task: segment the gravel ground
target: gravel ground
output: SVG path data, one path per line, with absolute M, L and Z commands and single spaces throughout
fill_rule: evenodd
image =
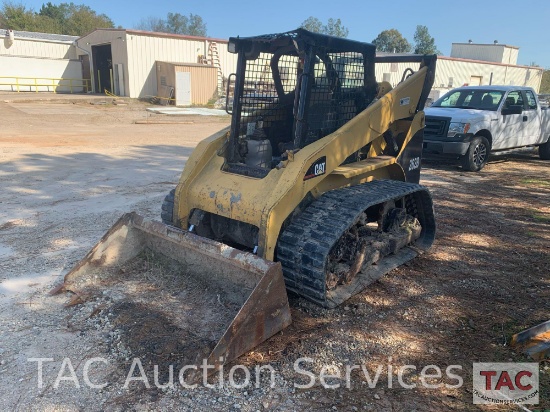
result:
M 432 251 L 398 268 L 337 309 L 325 310 L 291 295 L 293 325 L 223 369 L 225 373 L 194 389 L 185 389 L 178 382 L 177 356 L 159 365 L 159 385 L 155 385 L 155 373 L 144 360 L 143 369 L 152 387 L 147 389 L 142 381 L 133 381 L 123 388 L 139 348 L 127 340 L 127 319 L 143 309 L 132 307 L 105 310 L 117 297 L 109 294 L 66 308 L 70 295 L 48 296 L 48 292 L 123 213 L 132 210 L 158 220 L 163 196 L 175 185 L 187 157 L 198 141 L 228 124 L 228 118 L 187 116 L 177 124 L 134 124 L 148 117 L 143 104 L 130 102 L 129 106 L 93 105 L 85 101 L 20 102 L 0 103 L 3 119 L 0 140 L 0 378 L 1 410 L 101 411 L 106 410 L 292 411 L 297 410 L 394 410 L 398 411 L 495 410 L 499 408 L 472 404 L 471 362 L 526 361 L 525 357 L 508 346 L 512 334 L 550 318 L 550 164 L 529 153 L 493 159 L 481 174 L 463 173 L 459 168 L 436 161 L 426 162 L 422 179 L 434 195 L 439 231 Z M 427 365 L 438 365 L 443 370 L 442 387 L 429 389 L 420 385 L 420 371 Z M 541 361 L 541 408 L 550 408 L 550 367 Z M 405 381 L 415 389 L 403 389 L 394 373 L 402 365 L 414 365 L 417 369 L 405 375 Z M 38 385 L 37 363 L 29 358 L 54 359 L 43 363 L 43 386 Z M 227 384 L 232 375 L 238 384 L 245 384 L 244 368 L 251 372 L 251 383 L 238 389 Z M 150 327 L 150 336 L 171 332 L 164 321 Z M 169 378 L 168 366 L 174 359 L 174 387 L 158 387 Z M 454 371 L 465 383 L 457 388 L 457 378 L 444 373 L 448 365 L 460 365 Z M 341 377 L 327 378 L 326 383 L 340 388 L 324 388 L 318 377 L 321 371 Z M 317 377 L 312 388 L 296 387 L 309 381 L 308 370 Z M 104 388 L 93 388 L 84 381 L 86 375 L 93 384 L 108 383 Z M 165 116 L 153 115 L 156 122 L 173 120 Z M 363 365 L 351 371 L 346 380 L 346 366 Z M 380 374 L 377 384 L 370 384 L 378 369 Z M 293 365 L 301 358 L 309 358 L 300 362 L 301 373 Z M 233 375 L 229 371 L 234 365 L 243 365 Z M 264 367 L 256 384 L 256 368 Z M 134 364 L 134 376 L 139 376 L 139 366 Z M 91 363 L 92 357 L 106 360 Z M 76 379 L 69 380 L 73 367 Z

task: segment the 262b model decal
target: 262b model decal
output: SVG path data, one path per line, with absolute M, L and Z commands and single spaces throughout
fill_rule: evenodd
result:
M 323 175 L 326 173 L 326 156 L 323 156 L 315 161 L 309 168 L 306 173 L 303 180 L 305 181 L 318 176 Z

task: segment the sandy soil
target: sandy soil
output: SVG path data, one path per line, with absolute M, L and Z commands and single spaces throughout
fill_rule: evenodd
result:
M 102 311 L 101 301 L 65 308 L 69 295 L 47 296 L 47 291 L 83 256 L 122 213 L 132 210 L 158 220 L 162 198 L 176 183 L 184 163 L 197 142 L 228 124 L 228 118 L 185 116 L 186 124 L 134 124 L 137 119 L 169 120 L 164 116 L 148 114 L 140 102 L 122 106 L 89 104 L 88 100 L 36 102 L 22 100 L 1 104 L 0 159 L 0 410 L 29 410 L 299 410 L 502 410 L 497 408 L 472 405 L 471 362 L 528 360 L 509 347 L 511 334 L 550 318 L 550 164 L 530 153 L 494 159 L 481 174 L 463 173 L 458 167 L 435 161 L 426 162 L 422 180 L 434 194 L 439 232 L 432 251 L 395 270 L 338 309 L 328 311 L 291 296 L 294 325 L 237 361 L 251 368 L 270 363 L 277 373 L 273 389 L 263 379 L 259 388 L 246 388 L 146 389 L 136 381 L 127 390 L 122 387 L 133 354 L 115 344 L 123 340 L 119 315 Z M 417 365 L 417 371 L 428 365 L 462 365 L 463 387 L 439 389 L 388 387 L 387 365 L 397 368 L 407 364 Z M 332 373 L 350 365 L 385 366 L 379 384 L 370 389 L 359 370 L 351 374 L 351 388 L 325 389 L 318 383 L 308 390 L 294 387 L 305 380 L 293 370 L 293 364 L 300 356 L 313 358 L 307 369 L 317 373 L 325 365 Z M 107 365 L 97 363 L 89 369 L 93 382 L 110 382 L 104 389 L 93 389 L 83 383 L 83 369 L 93 356 L 113 360 Z M 550 366 L 541 362 L 541 407 L 550 408 Z M 67 380 L 54 387 L 65 357 L 70 358 L 81 388 Z M 42 388 L 37 388 L 37 364 L 28 358 L 54 358 L 44 363 Z M 407 377 L 408 382 L 419 382 L 414 373 Z M 126 355 L 126 363 L 115 362 Z

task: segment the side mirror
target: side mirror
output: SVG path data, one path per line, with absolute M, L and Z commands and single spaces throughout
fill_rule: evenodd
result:
M 226 100 L 225 107 L 226 112 L 231 116 L 233 112 L 234 82 L 236 75 L 237 74 L 233 73 L 231 74 L 230 74 L 227 80 Z M 233 91 L 233 95 L 229 96 L 231 91 Z M 231 109 L 229 108 L 230 106 L 230 96 L 231 98 Z
M 511 105 L 511 106 L 504 108 L 503 108 L 501 112 L 502 114 L 503 115 L 522 114 L 523 110 L 523 106 L 521 105 Z

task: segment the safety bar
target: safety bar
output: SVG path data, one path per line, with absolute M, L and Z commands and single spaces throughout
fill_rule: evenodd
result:
M 28 91 L 32 91 L 33 87 L 36 93 L 38 93 L 40 87 L 45 87 L 49 93 L 50 87 L 54 93 L 57 93 L 57 89 L 62 87 L 69 89 L 70 93 L 82 92 L 84 89 L 87 94 L 91 89 L 91 79 L 59 78 L 35 77 L 7 76 L 0 76 L 0 86 L 12 86 L 12 92 L 14 87 L 17 92 L 25 91 L 28 86 Z M 4 81 L 8 79 L 13 81 Z M 76 89 L 83 89 L 81 90 L 74 90 Z

